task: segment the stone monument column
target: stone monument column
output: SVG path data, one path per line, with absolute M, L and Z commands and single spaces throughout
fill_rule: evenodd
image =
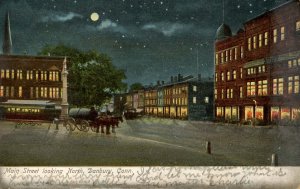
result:
M 69 106 L 68 102 L 67 87 L 67 77 L 68 73 L 67 68 L 67 58 L 65 57 L 63 62 L 62 77 L 62 81 L 63 85 L 62 90 L 62 99 L 61 108 L 62 108 L 61 112 L 60 119 L 64 119 L 68 117 L 68 110 Z

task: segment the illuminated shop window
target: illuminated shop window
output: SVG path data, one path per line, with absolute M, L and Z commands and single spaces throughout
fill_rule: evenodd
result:
M 282 107 L 281 110 L 281 118 L 282 120 L 286 119 L 289 120 L 290 119 L 291 111 L 290 113 L 290 108 L 286 107 Z
M 263 120 L 264 118 L 264 110 L 263 106 L 257 106 L 255 109 L 255 118 L 259 120 Z
M 223 117 L 224 115 L 223 107 L 217 107 L 217 117 Z
M 279 107 L 271 107 L 271 121 L 278 121 L 279 120 L 280 112 Z
M 253 118 L 254 113 L 253 112 L 253 106 L 246 106 L 245 109 L 245 120 L 252 120 Z
M 296 22 L 296 31 L 300 31 L 300 20 Z

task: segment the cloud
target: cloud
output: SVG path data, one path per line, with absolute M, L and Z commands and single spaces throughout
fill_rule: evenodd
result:
M 124 26 L 119 25 L 115 22 L 114 22 L 109 19 L 105 19 L 107 20 L 103 20 L 100 25 L 96 26 L 96 28 L 94 27 L 89 27 L 91 26 L 87 27 L 91 29 L 91 30 L 102 31 L 107 31 L 105 30 L 121 33 L 126 33 L 127 31 Z
M 143 26 L 142 27 L 143 30 L 153 30 L 157 32 L 161 33 L 164 35 L 168 37 L 179 34 L 188 32 L 189 31 L 194 27 L 192 24 L 173 23 L 167 22 L 159 22 L 157 23 L 150 23 Z
M 70 13 L 59 13 L 57 14 L 51 13 L 47 16 L 42 17 L 41 21 L 44 22 L 65 22 L 71 20 L 75 18 L 82 18 L 83 16 L 79 14 L 72 12 L 68 12 Z

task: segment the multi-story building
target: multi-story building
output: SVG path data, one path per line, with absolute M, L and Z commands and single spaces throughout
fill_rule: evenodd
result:
M 50 107 L 55 110 L 57 110 L 55 116 L 59 116 L 60 113 L 67 114 L 68 105 L 66 93 L 67 81 L 66 79 L 67 75 L 66 68 L 67 60 L 63 57 L 42 56 L 12 55 L 12 46 L 10 28 L 9 16 L 7 13 L 4 28 L 3 55 L 0 55 L 0 111 L 1 117 L 13 119 L 15 118 L 30 119 L 48 119 L 47 115 L 49 111 L 44 110 Z
M 145 104 L 144 103 L 145 109 L 144 107 L 146 116 L 147 115 L 151 115 L 156 116 L 158 115 L 158 108 L 157 104 L 158 100 L 158 93 L 157 86 L 149 86 L 151 87 L 146 87 L 144 92 L 145 94 L 144 98 Z
M 284 4 L 260 15 L 244 23 L 244 28 L 239 30 L 236 35 L 232 35 L 230 27 L 223 23 L 217 31 L 215 46 L 215 113 L 217 118 L 221 119 L 237 121 L 258 120 L 265 123 L 282 120 L 292 120 L 299 117 L 300 107 L 299 85 L 300 67 L 300 4 L 299 0 L 291 0 Z

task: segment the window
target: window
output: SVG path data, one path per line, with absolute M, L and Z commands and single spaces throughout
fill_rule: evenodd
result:
M 237 47 L 235 47 L 234 52 L 234 59 L 237 60 Z
M 215 82 L 218 82 L 218 73 L 215 73 Z
M 249 68 L 248 67 L 247 72 L 248 75 L 252 75 L 256 74 L 256 68 Z
M 224 52 L 222 52 L 221 55 L 221 63 L 224 63 Z
M 243 76 L 243 68 L 240 68 L 240 77 L 242 80 Z
M 231 74 L 229 70 L 227 73 L 227 81 L 230 81 L 231 79 Z
M 267 46 L 268 44 L 268 32 L 265 32 L 264 35 L 264 45 Z
M 1 69 L 1 78 L 5 78 L 5 70 L 3 69 Z
M 218 53 L 216 53 L 215 58 L 215 64 L 218 65 L 219 61 L 219 57 Z
M 4 95 L 4 86 L 0 86 L 0 97 L 3 97 Z
M 23 95 L 22 86 L 19 86 L 18 91 L 18 97 L 20 97 L 20 99 Z
M 274 29 L 273 32 L 273 43 L 277 43 L 277 29 Z
M 277 79 L 273 79 L 273 95 L 283 95 L 283 87 L 284 79 L 282 78 L 275 78 Z
M 263 36 L 262 34 L 259 34 L 259 48 L 262 47 L 262 42 L 263 38 L 262 40 Z
M 267 88 L 268 84 L 267 80 L 261 80 L 263 81 L 258 81 L 258 96 L 266 96 L 267 94 Z
M 39 80 L 39 71 L 37 69 L 35 72 L 35 79 L 38 80 Z
M 12 86 L 11 89 L 11 97 L 14 97 L 15 96 L 14 92 L 15 94 L 14 90 L 14 86 Z
M 243 98 L 243 87 L 239 87 L 239 90 L 240 98 Z
M 251 38 L 248 38 L 248 51 L 251 51 Z
M 236 70 L 233 70 L 233 78 L 235 81 L 236 77 Z
M 233 89 L 227 89 L 227 99 L 232 99 L 233 97 Z
M 7 68 L 6 73 L 6 78 L 9 79 L 10 77 L 10 72 Z
M 257 45 L 256 47 L 257 43 L 257 37 L 255 35 L 253 38 L 253 49 L 256 49 Z
M 230 53 L 229 58 L 231 62 L 233 55 L 233 49 L 230 49 Z
M 265 65 L 261 66 L 259 66 L 258 69 L 258 73 L 264 73 L 265 71 Z
M 225 62 L 228 62 L 228 50 L 226 50 L 225 55 Z
M 193 103 L 196 104 L 197 102 L 197 98 L 195 97 L 193 97 Z
M 22 70 L 17 70 L 17 79 L 23 80 L 21 79 L 23 79 L 22 74 Z
M 290 76 L 292 77 L 288 77 L 288 94 L 293 94 L 291 93 L 298 94 L 299 92 L 299 76 Z
M 207 105 L 209 102 L 209 97 L 205 97 L 204 100 L 204 101 Z
M 11 79 L 14 79 L 15 78 L 14 69 L 12 69 L 11 72 Z
M 217 99 L 217 89 L 214 90 L 215 99 Z
M 30 98 L 33 98 L 34 92 L 34 88 L 32 87 L 30 87 Z
M 10 87 L 8 86 L 6 86 L 5 92 L 5 96 L 8 97 L 10 96 Z
M 281 27 L 281 40 L 285 40 L 285 27 Z
M 221 99 L 224 99 L 224 89 L 222 89 L 221 92 Z
M 34 97 L 39 98 L 39 89 L 40 88 L 36 87 L 36 91 L 34 92 L 36 92 L 36 96 Z
M 296 31 L 300 31 L 300 20 L 296 22 Z
M 255 96 L 256 94 L 256 87 L 255 82 L 247 82 L 247 96 Z
M 225 80 L 224 76 L 224 72 L 222 72 L 221 75 L 221 80 L 224 81 Z
M 240 54 L 241 58 L 244 58 L 244 49 L 242 45 L 241 47 L 240 51 L 241 49 Z
M 197 86 L 193 86 L 193 91 L 196 92 L 197 90 Z

